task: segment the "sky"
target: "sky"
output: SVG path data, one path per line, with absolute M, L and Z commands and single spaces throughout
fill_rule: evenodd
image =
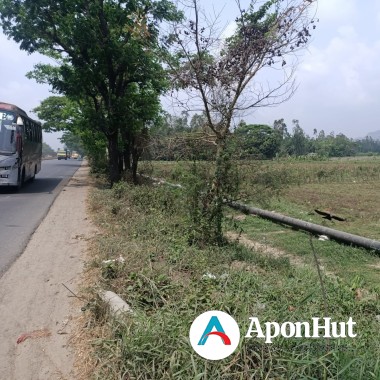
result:
M 296 76 L 298 88 L 295 94 L 289 101 L 276 107 L 258 109 L 251 115 L 243 117 L 248 122 L 272 125 L 274 120 L 283 118 L 291 131 L 293 118 L 299 120 L 299 125 L 311 136 L 314 129 L 344 134 L 351 138 L 361 138 L 372 132 L 380 129 L 380 0 L 319 0 L 317 14 L 319 21 L 308 49 L 300 56 Z M 2 52 L 0 62 L 0 101 L 16 104 L 27 112 L 33 119 L 37 117 L 30 111 L 51 94 L 48 86 L 39 84 L 26 78 L 24 74 L 33 69 L 34 64 L 48 60 L 37 54 L 30 55 L 19 49 L 18 45 L 0 32 L 0 48 Z M 222 9 L 221 17 L 230 28 L 236 9 L 235 0 L 219 1 L 215 3 L 215 9 Z M 58 138 L 60 133 L 44 133 L 44 140 L 55 150 L 62 146 Z
M 0 49 L 2 52 L 0 62 L 0 101 L 2 102 L 14 104 L 21 108 L 32 118 L 38 120 L 37 116 L 31 110 L 39 105 L 42 100 L 52 95 L 47 85 L 42 85 L 26 78 L 26 73 L 32 70 L 34 65 L 40 62 L 49 63 L 49 59 L 39 54 L 28 55 L 25 51 L 21 51 L 17 43 L 8 39 L 0 30 Z M 64 145 L 57 139 L 63 134 L 61 132 L 57 133 L 47 133 L 43 132 L 43 141 L 56 150 Z

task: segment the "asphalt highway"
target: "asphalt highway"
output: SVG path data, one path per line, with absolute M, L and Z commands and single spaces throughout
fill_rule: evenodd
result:
M 41 170 L 36 176 L 34 182 L 28 182 L 18 191 L 14 191 L 0 186 L 0 278 L 23 251 L 29 241 L 30 237 L 48 212 L 54 200 L 82 163 L 82 161 L 70 159 L 72 160 L 49 160 L 43 161 Z

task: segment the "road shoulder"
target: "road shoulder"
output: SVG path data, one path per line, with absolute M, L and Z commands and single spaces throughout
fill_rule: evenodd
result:
M 56 199 L 47 215 L 31 238 L 24 252 L 0 280 L 0 313 L 2 325 L 0 332 L 0 379 L 41 380 L 64 379 L 71 380 L 75 378 L 74 367 L 74 353 L 69 343 L 72 334 L 74 330 L 75 320 L 80 314 L 80 304 L 70 291 L 77 293 L 84 262 L 88 239 L 94 232 L 86 213 L 86 201 L 88 190 L 88 165 L 82 165 Z

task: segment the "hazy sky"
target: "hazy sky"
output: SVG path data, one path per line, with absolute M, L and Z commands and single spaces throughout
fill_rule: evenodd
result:
M 250 122 L 272 124 L 275 119 L 284 118 L 290 130 L 294 119 L 298 119 L 301 126 L 308 134 L 312 134 L 314 128 L 318 130 L 323 129 L 327 132 L 343 133 L 350 137 L 364 137 L 368 132 L 380 130 L 380 36 L 380 0 L 319 0 L 317 16 L 320 20 L 308 49 L 300 59 L 296 77 L 299 88 L 291 100 L 275 108 L 260 109 L 245 119 Z M 44 58 L 36 54 L 28 55 L 19 49 L 16 43 L 0 34 L 0 48 L 2 52 L 0 63 L 0 101 L 12 103 L 24 109 L 31 117 L 36 117 L 30 111 L 39 105 L 40 101 L 51 95 L 47 86 L 37 84 L 34 80 L 28 80 L 25 76 L 26 72 L 30 71 L 35 63 L 41 62 Z M 219 1 L 214 3 L 219 10 L 225 4 L 222 16 L 227 22 L 234 20 L 235 0 Z M 45 141 L 55 149 L 61 146 L 56 134 L 44 134 Z

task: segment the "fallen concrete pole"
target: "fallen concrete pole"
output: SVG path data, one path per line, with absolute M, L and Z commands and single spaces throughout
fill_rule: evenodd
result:
M 241 211 L 246 214 L 252 214 L 280 223 L 284 224 L 316 234 L 325 235 L 332 239 L 349 244 L 366 248 L 372 250 L 380 251 L 380 241 L 366 238 L 356 235 L 340 231 L 330 228 L 288 217 L 277 213 L 264 210 L 235 202 L 228 202 L 227 205 L 234 209 Z
M 118 316 L 126 312 L 130 313 L 134 313 L 133 312 L 130 306 L 122 299 L 116 294 L 114 292 L 110 291 L 101 291 L 100 290 L 99 295 L 102 300 L 109 305 L 111 313 L 115 316 Z
M 236 209 L 245 213 L 257 215 L 275 222 L 284 224 L 316 234 L 321 235 L 325 235 L 334 240 L 348 244 L 363 247 L 370 250 L 380 251 L 380 241 L 366 238 L 356 235 L 333 229 L 297 219 L 285 216 L 280 214 L 238 203 L 233 201 L 229 202 L 224 202 L 232 208 Z M 141 175 L 159 183 L 168 185 L 174 187 L 183 188 L 183 186 L 179 184 L 174 184 L 152 177 Z

